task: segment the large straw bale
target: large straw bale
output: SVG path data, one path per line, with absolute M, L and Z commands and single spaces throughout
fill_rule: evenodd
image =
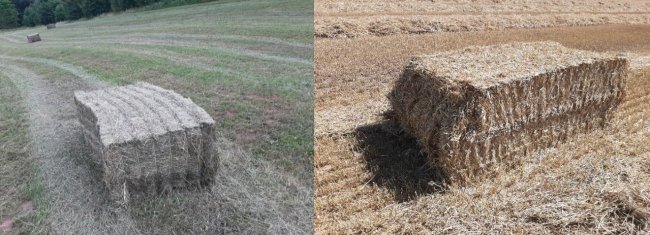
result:
M 163 192 L 171 189 L 204 184 L 211 182 L 217 167 L 217 155 L 213 152 L 214 132 L 214 121 L 205 111 L 190 100 L 175 93 L 147 83 L 140 82 L 133 85 L 103 89 L 88 92 L 76 91 L 74 95 L 86 142 L 92 147 L 94 160 L 103 167 L 104 180 L 112 199 L 116 201 L 128 201 L 129 193 L 140 192 L 149 194 Z
M 27 39 L 28 43 L 33 43 L 39 41 L 41 41 L 40 35 L 37 33 L 33 34 L 31 34 L 27 36 Z
M 56 28 L 56 24 L 54 23 L 49 23 L 51 24 L 47 24 L 46 27 L 48 30 L 51 29 L 52 29 Z
M 470 47 L 456 51 L 445 52 L 429 56 L 414 58 L 406 68 L 389 96 L 395 114 L 395 118 L 406 132 L 417 138 L 419 143 L 436 165 L 440 163 L 452 182 L 464 183 L 479 176 L 497 163 L 503 163 L 561 143 L 579 133 L 585 133 L 605 125 L 611 117 L 613 111 L 623 99 L 628 64 L 626 60 L 613 55 L 570 49 L 555 42 L 537 42 L 533 43 L 515 43 L 482 47 Z

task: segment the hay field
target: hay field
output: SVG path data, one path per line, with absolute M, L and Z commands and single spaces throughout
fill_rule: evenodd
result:
M 356 37 L 368 35 L 419 34 L 441 32 L 476 31 L 487 30 L 499 30 L 515 28 L 536 28 L 570 26 L 582 26 L 612 24 L 650 24 L 650 3 L 642 0 L 630 0 L 608 1 L 591 0 L 581 1 L 559 0 L 451 0 L 436 1 L 416 0 L 399 1 L 385 0 L 374 1 L 368 0 L 357 1 L 340 0 L 317 0 L 315 4 L 316 11 L 315 34 L 320 37 Z
M 310 233 L 313 228 L 313 196 L 312 192 L 313 158 L 313 3 L 306 1 L 254 1 L 220 1 L 155 10 L 130 10 L 124 13 L 103 15 L 90 20 L 58 23 L 56 29 L 48 30 L 43 26 L 0 32 L 0 84 L 3 92 L 0 98 L 0 158 L 2 162 L 0 185 L 11 187 L 2 191 L 0 217 L 4 230 L 5 222 L 12 221 L 12 233 L 86 234 L 135 234 Z M 137 202 L 127 209 L 113 207 L 107 200 L 100 173 L 88 160 L 90 150 L 83 143 L 80 125 L 77 120 L 72 91 L 131 84 L 139 81 L 145 81 L 189 97 L 208 112 L 216 122 L 220 170 L 213 186 L 204 190 L 182 191 Z M 39 32 L 43 41 L 27 45 L 26 34 Z
M 647 213 L 650 209 L 650 119 L 650 80 L 650 25 L 601 25 L 582 27 L 560 27 L 533 29 L 512 29 L 500 31 L 443 32 L 420 35 L 405 33 L 378 37 L 367 35 L 357 38 L 316 38 L 315 43 L 315 228 L 317 234 L 358 233 L 377 233 L 490 234 L 497 233 L 534 234 L 582 234 L 605 233 L 641 234 L 650 232 L 650 219 Z M 404 134 L 396 124 L 386 120 L 382 114 L 390 109 L 387 96 L 410 57 L 476 45 L 488 45 L 517 41 L 537 41 L 552 40 L 572 48 L 623 53 L 630 59 L 630 73 L 626 98 L 614 115 L 614 120 L 606 129 L 579 136 L 562 145 L 527 157 L 511 167 L 488 173 L 482 182 L 463 187 L 443 185 L 440 170 L 430 166 L 415 140 Z M 319 6 L 326 5 L 331 1 L 317 1 L 317 15 L 328 14 Z M 348 9 L 346 4 L 339 4 L 340 8 Z

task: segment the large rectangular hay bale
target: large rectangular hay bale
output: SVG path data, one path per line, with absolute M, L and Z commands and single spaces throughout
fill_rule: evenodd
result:
M 128 201 L 129 193 L 139 192 L 149 194 L 158 193 L 172 189 L 210 183 L 217 169 L 217 157 L 213 150 L 214 134 L 214 121 L 205 111 L 190 100 L 174 92 L 146 83 L 140 82 L 133 85 L 103 89 L 88 92 L 76 91 L 74 95 L 86 142 L 92 147 L 94 160 L 102 166 L 104 173 L 104 181 L 110 192 L 111 199 L 118 201 Z
M 40 35 L 37 33 L 33 34 L 31 34 L 27 36 L 27 39 L 28 43 L 33 43 L 39 41 L 41 41 Z
M 627 73 L 627 60 L 608 54 L 569 49 L 555 42 L 537 42 L 533 43 L 515 43 L 482 47 L 472 47 L 413 59 L 406 68 L 389 96 L 390 101 L 395 113 L 395 118 L 405 131 L 416 138 L 434 164 L 440 164 L 452 182 L 463 183 L 475 178 L 495 164 L 510 161 L 542 149 L 554 146 L 579 133 L 584 133 L 605 125 L 624 96 L 625 80 Z
M 51 24 L 47 24 L 46 27 L 48 30 L 51 29 L 52 29 L 56 28 L 56 24 L 54 23 L 49 23 Z

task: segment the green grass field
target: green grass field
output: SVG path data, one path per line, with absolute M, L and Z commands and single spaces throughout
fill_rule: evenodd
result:
M 44 26 L 0 32 L 0 74 L 3 93 L 0 98 L 2 135 L 0 139 L 2 163 L 18 156 L 36 159 L 40 158 L 33 149 L 39 144 L 30 145 L 29 125 L 37 125 L 25 117 L 37 113 L 32 104 L 39 99 L 26 99 L 40 91 L 28 88 L 8 89 L 30 73 L 42 80 L 64 103 L 71 102 L 72 90 L 89 86 L 76 85 L 95 79 L 108 86 L 128 84 L 138 81 L 144 81 L 173 90 L 191 99 L 206 110 L 216 122 L 220 144 L 222 171 L 215 186 L 207 191 L 180 192 L 136 203 L 125 213 L 139 233 L 170 233 L 273 232 L 306 233 L 312 231 L 313 207 L 311 187 L 313 170 L 313 1 L 290 0 L 284 1 L 231 1 L 227 0 L 155 10 L 131 10 L 123 13 L 103 15 L 90 20 L 58 23 L 56 29 L 46 30 Z M 50 193 L 48 187 L 29 197 L 30 185 L 39 185 L 40 169 L 38 161 L 28 161 L 35 166 L 15 171 L 3 168 L 3 175 L 16 175 L 15 196 L 3 197 L 0 219 L 12 217 L 17 212 L 16 206 L 26 201 L 35 200 L 33 214 L 13 224 L 18 231 L 78 232 L 83 226 L 67 225 L 65 219 L 53 218 L 66 212 L 58 208 L 54 193 Z M 43 41 L 27 44 L 25 35 L 39 32 Z M 23 128 L 4 131 L 14 126 Z M 5 89 L 16 93 L 4 94 Z M 64 117 L 71 120 L 74 113 Z
M 0 74 L 0 171 L 3 177 L 0 181 L 0 219 L 10 216 L 14 217 L 17 224 L 23 223 L 24 226 L 18 228 L 17 233 L 33 232 L 40 233 L 47 229 L 44 225 L 44 219 L 47 215 L 47 204 L 44 198 L 44 190 L 39 173 L 38 167 L 34 162 L 28 151 L 31 146 L 27 125 L 27 113 L 19 87 L 11 82 L 6 76 Z M 25 201 L 44 209 L 36 211 L 30 211 L 24 209 Z

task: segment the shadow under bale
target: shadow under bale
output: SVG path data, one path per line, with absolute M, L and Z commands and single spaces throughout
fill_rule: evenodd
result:
M 415 139 L 403 132 L 396 123 L 391 120 L 386 120 L 378 123 L 358 127 L 355 132 L 357 143 L 356 150 L 362 154 L 368 170 L 373 174 L 372 178 L 370 182 L 382 187 L 390 189 L 393 193 L 397 201 L 404 202 L 412 200 L 420 196 L 435 193 L 443 193 L 446 187 L 446 177 L 440 168 L 430 163 L 425 154 L 423 154 Z

